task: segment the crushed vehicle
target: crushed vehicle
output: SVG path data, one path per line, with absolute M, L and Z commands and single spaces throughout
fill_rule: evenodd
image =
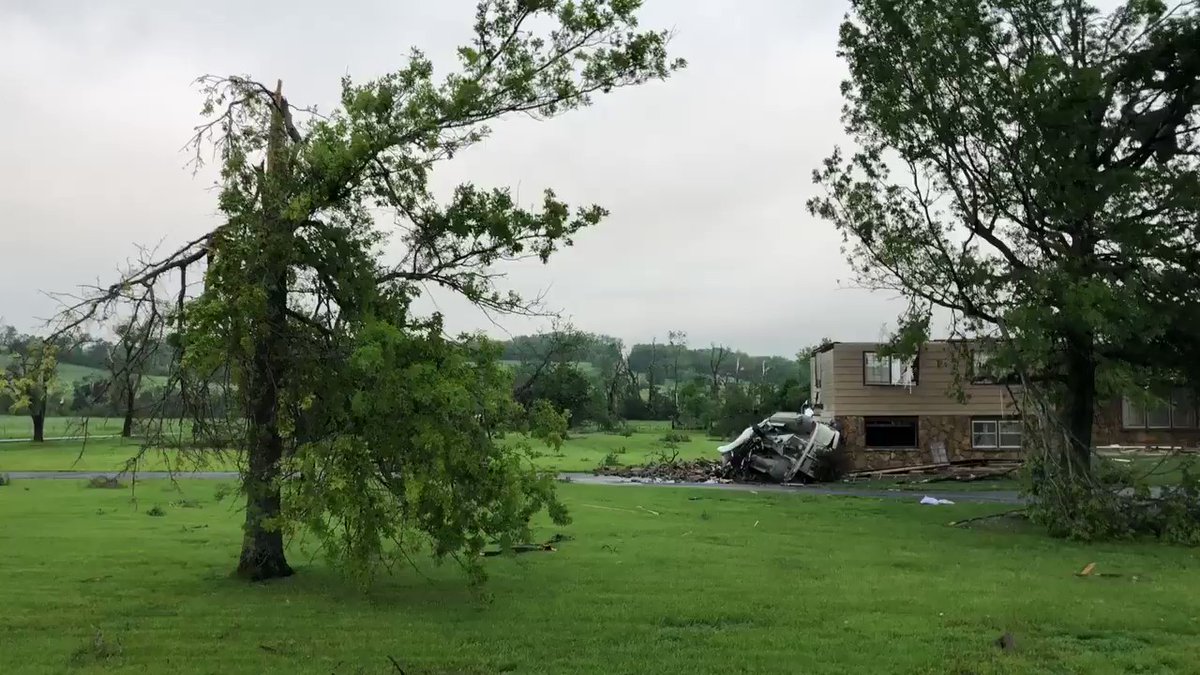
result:
M 733 441 L 718 448 L 724 467 L 735 473 L 754 473 L 773 482 L 812 481 L 821 479 L 822 466 L 839 446 L 841 434 L 836 425 L 815 419 L 812 409 L 806 407 L 803 413 L 789 412 L 777 412 L 762 421 L 747 428 Z

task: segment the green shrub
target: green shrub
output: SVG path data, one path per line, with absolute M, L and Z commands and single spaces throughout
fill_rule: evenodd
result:
M 664 434 L 661 440 L 666 443 L 679 443 L 688 442 L 691 440 L 689 435 L 683 432 L 673 430 Z
M 153 517 L 157 517 L 166 516 L 166 511 L 159 506 L 155 505 L 146 511 L 146 515 Z
M 601 461 L 600 466 L 606 468 L 620 466 L 620 461 L 616 452 L 611 451 L 604 456 L 604 457 Z

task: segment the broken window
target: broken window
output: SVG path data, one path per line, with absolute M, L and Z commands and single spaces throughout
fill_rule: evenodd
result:
M 994 363 L 995 355 L 990 350 L 976 349 L 971 352 L 972 357 L 971 368 L 971 381 L 975 384 L 1019 384 L 1020 378 L 1018 374 L 1006 368 L 1002 368 Z
M 910 449 L 919 447 L 918 434 L 918 419 L 914 417 L 869 417 L 864 419 L 864 446 L 871 449 L 903 448 Z
M 988 419 L 972 419 L 972 448 L 985 450 L 1008 449 L 1020 449 L 1022 439 L 1022 423 L 1018 420 Z
M 867 351 L 863 356 L 864 385 L 882 385 L 911 386 L 917 383 L 915 359 L 904 359 L 893 356 L 880 356 L 877 352 Z
M 1160 399 L 1142 402 L 1134 401 L 1125 396 L 1122 401 L 1122 427 L 1129 429 L 1192 429 L 1197 427 L 1197 409 L 1194 397 L 1185 390 L 1176 390 L 1169 397 L 1165 396 Z

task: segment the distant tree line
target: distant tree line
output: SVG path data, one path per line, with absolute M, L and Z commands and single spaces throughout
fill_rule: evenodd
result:
M 31 436 L 36 442 L 44 439 L 44 419 L 49 416 L 99 416 L 124 418 L 122 436 L 132 436 L 135 420 L 152 405 L 161 410 L 178 403 L 178 396 L 165 395 L 161 381 L 169 371 L 173 353 L 160 321 L 135 317 L 115 325 L 113 339 L 82 334 L 47 337 L 22 333 L 7 324 L 0 327 L 0 412 L 27 415 L 31 418 Z M 64 377 L 63 364 L 91 369 L 79 377 Z
M 809 368 L 807 348 L 791 358 L 776 356 L 755 356 L 720 344 L 696 349 L 689 345 L 684 331 L 670 331 L 665 339 L 626 347 L 619 338 L 561 327 L 538 335 L 517 336 L 503 343 L 502 356 L 514 368 L 514 397 L 528 408 L 540 399 L 567 413 L 572 427 L 593 426 L 612 429 L 627 421 L 670 420 L 675 428 L 699 429 L 725 437 L 777 410 L 798 410 L 809 397 Z
M 567 414 L 572 427 L 618 428 L 627 421 L 670 420 L 675 428 L 699 429 L 725 437 L 776 410 L 798 410 L 809 397 L 809 365 L 805 352 L 791 358 L 773 355 L 758 356 L 722 345 L 689 347 L 684 331 L 671 331 L 665 338 L 626 347 L 623 341 L 610 335 L 580 332 L 568 326 L 533 335 L 518 336 L 500 343 L 501 355 L 512 371 L 514 399 L 527 408 L 540 400 Z M 170 335 L 148 322 L 127 322 L 116 325 L 112 339 L 89 335 L 59 336 L 49 340 L 5 326 L 0 327 L 0 366 L 4 368 L 6 386 L 0 388 L 0 412 L 30 415 L 34 437 L 39 438 L 45 416 L 97 416 L 125 418 L 123 433 L 131 436 L 135 422 L 153 407 L 169 416 L 183 408 L 179 392 L 163 391 L 175 352 Z M 81 377 L 63 377 L 64 364 L 93 369 Z M 134 333 L 148 330 L 161 332 L 149 341 Z

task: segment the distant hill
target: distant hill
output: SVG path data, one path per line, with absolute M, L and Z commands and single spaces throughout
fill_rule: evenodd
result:
M 75 383 L 88 379 L 106 379 L 110 377 L 109 373 L 104 369 L 68 363 L 58 363 L 57 368 L 57 376 L 58 382 L 66 387 L 73 387 Z M 166 377 L 149 375 L 145 377 L 147 384 L 162 384 Z M 10 354 L 0 354 L 0 369 L 6 367 L 11 356 Z

